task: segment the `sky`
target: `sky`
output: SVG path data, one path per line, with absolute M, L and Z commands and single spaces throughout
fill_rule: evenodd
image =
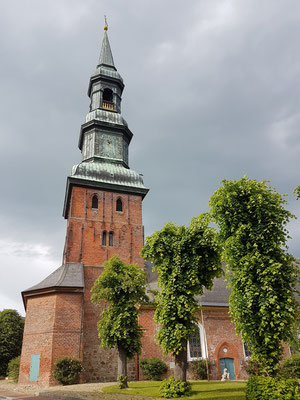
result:
M 170 221 L 188 225 L 192 217 L 209 210 L 209 198 L 220 185 L 221 179 L 239 179 L 244 175 L 257 180 L 268 179 L 278 192 L 287 195 L 287 208 L 300 219 L 300 203 L 292 194 L 295 187 L 300 184 L 300 55 L 299 48 L 300 26 L 300 2 L 296 0 L 162 0 L 0 0 L 0 163 L 1 185 L 0 208 L 0 256 L 1 262 L 0 309 L 13 308 L 25 315 L 20 292 L 39 282 L 61 265 L 66 228 L 62 213 L 66 181 L 73 165 L 82 161 L 78 146 L 79 133 L 89 106 L 87 91 L 89 79 L 97 64 L 103 36 L 104 14 L 108 20 L 108 34 L 116 66 L 125 81 L 121 111 L 134 135 L 129 151 L 131 168 L 144 175 L 144 183 L 150 190 L 143 203 L 143 220 L 146 236 Z M 294 219 L 288 224 L 290 253 L 300 258 L 300 222 Z

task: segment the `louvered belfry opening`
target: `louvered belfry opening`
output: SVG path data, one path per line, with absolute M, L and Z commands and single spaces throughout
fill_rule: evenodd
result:
M 102 108 L 110 110 L 112 110 L 114 109 L 113 98 L 113 92 L 111 89 L 107 88 L 105 88 L 103 92 L 103 95 Z

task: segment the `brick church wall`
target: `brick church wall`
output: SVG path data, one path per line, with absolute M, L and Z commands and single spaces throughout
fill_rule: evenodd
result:
M 84 280 L 85 284 L 83 314 L 83 348 L 82 359 L 85 370 L 83 374 L 83 380 L 88 382 L 105 381 L 114 381 L 117 376 L 117 351 L 100 347 L 100 342 L 97 331 L 97 325 L 103 306 L 93 304 L 90 300 L 91 295 L 90 291 L 95 281 L 102 272 L 104 262 L 116 254 L 126 263 L 135 263 L 143 267 L 144 262 L 139 253 L 143 245 L 144 235 L 142 223 L 142 196 L 115 193 L 78 187 L 74 187 L 72 191 L 71 203 L 68 220 L 67 234 L 64 257 L 66 262 L 82 262 L 84 266 Z M 137 379 L 137 368 L 136 359 L 128 362 L 128 374 L 131 380 Z M 102 245 L 102 239 L 103 231 L 114 233 L 114 239 L 113 246 L 109 246 L 108 235 L 106 246 Z M 122 199 L 123 211 L 116 211 L 116 200 Z M 98 198 L 98 208 L 92 208 L 92 198 L 96 194 Z
M 208 352 L 208 357 L 213 363 L 211 379 L 221 379 L 220 366 L 220 358 L 233 358 L 235 367 L 236 379 L 246 379 L 247 376 L 244 367 L 245 360 L 243 350 L 243 345 L 241 339 L 235 335 L 235 328 L 229 317 L 228 308 L 212 307 L 204 307 L 203 312 L 203 324 L 205 329 Z M 143 346 L 142 351 L 141 358 L 157 357 L 166 363 L 169 368 L 166 377 L 173 373 L 170 368 L 170 363 L 175 361 L 173 355 L 164 356 L 162 350 L 158 345 L 155 338 L 156 333 L 159 328 L 154 322 L 154 307 L 148 306 L 142 308 L 139 321 L 144 330 L 144 335 L 142 341 Z M 187 376 L 189 380 L 194 378 L 190 363 L 189 364 Z M 202 322 L 201 314 L 198 314 L 198 322 Z M 142 371 L 140 369 L 140 379 L 143 379 Z M 223 349 L 227 350 L 226 354 Z
M 78 351 L 80 339 L 80 332 L 81 314 L 80 316 L 82 293 L 53 293 L 28 298 L 27 301 L 25 325 L 23 340 L 21 364 L 19 381 L 22 384 L 26 383 L 47 385 L 56 383 L 50 372 L 56 359 L 65 356 L 74 357 L 78 358 Z M 31 355 L 40 355 L 39 379 L 36 383 L 29 380 L 31 359 Z
M 246 379 L 246 374 L 244 369 L 245 359 L 243 348 L 243 344 L 240 337 L 237 337 L 235 333 L 235 327 L 230 318 L 227 307 L 206 307 L 203 311 L 203 324 L 205 329 L 208 352 L 208 358 L 213 361 L 212 379 L 221 379 L 220 360 L 222 358 L 233 358 L 234 360 L 236 379 Z

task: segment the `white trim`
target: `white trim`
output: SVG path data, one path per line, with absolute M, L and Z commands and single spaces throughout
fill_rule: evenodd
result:
M 207 355 L 207 344 L 205 331 L 201 323 L 198 322 L 197 326 L 198 326 L 200 334 L 201 349 L 202 357 L 190 357 L 190 347 L 189 340 L 187 343 L 187 361 L 192 361 L 202 359 L 206 359 Z

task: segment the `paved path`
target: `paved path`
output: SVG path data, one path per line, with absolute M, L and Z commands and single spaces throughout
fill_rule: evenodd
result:
M 43 400 L 49 400 L 52 398 L 43 396 L 37 395 L 39 396 L 34 396 L 31 394 L 21 393 L 17 392 L 1 391 L 0 392 L 0 399 L 13 400 L 24 400 L 22 399 L 31 400 L 38 400 L 36 399 Z

